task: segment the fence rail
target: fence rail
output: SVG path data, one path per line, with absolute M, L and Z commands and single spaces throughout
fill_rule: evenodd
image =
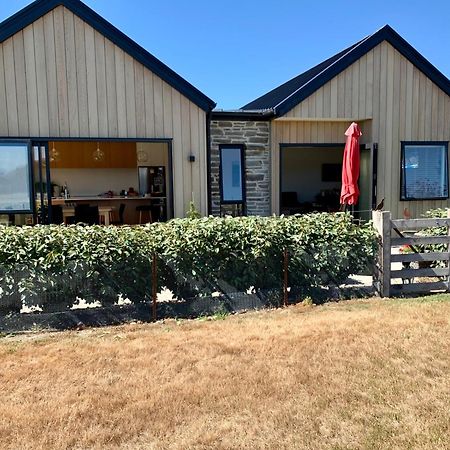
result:
M 414 231 L 420 229 L 434 227 L 450 227 L 450 218 L 427 218 L 425 219 L 402 219 L 392 220 L 392 226 L 400 230 L 412 230 Z M 374 211 L 374 213 L 379 213 L 378 211 Z
M 416 293 L 429 293 L 433 291 L 448 291 L 450 278 L 450 209 L 448 218 L 410 219 L 392 220 L 390 211 L 374 211 L 372 215 L 374 226 L 379 235 L 379 250 L 374 272 L 374 289 L 383 297 L 388 297 L 393 294 Z M 416 233 L 429 228 L 442 228 L 441 235 L 425 236 Z M 409 253 L 397 253 L 401 248 L 409 248 Z M 435 250 L 439 244 L 444 251 Z M 392 283 L 396 279 L 400 279 L 402 283 Z M 416 267 L 410 266 L 416 262 Z M 430 267 L 434 265 L 440 267 Z

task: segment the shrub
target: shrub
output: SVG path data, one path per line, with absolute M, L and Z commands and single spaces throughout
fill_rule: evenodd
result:
M 423 217 L 428 218 L 447 218 L 447 208 L 435 208 L 437 209 L 432 209 L 427 211 L 423 216 Z
M 115 302 L 119 293 L 136 301 L 143 296 L 142 286 L 149 276 L 149 268 L 147 255 L 151 248 L 142 252 L 147 243 L 144 236 L 138 236 L 132 228 L 121 227 L 46 226 L 14 227 L 2 228 L 0 235 L 0 265 L 3 270 L 3 282 L 1 286 L 4 296 L 20 295 L 27 305 L 42 305 L 45 301 L 54 302 L 54 297 L 70 306 L 75 302 L 77 297 L 88 300 L 101 298 L 103 303 Z
M 151 293 L 150 261 L 155 252 L 159 258 L 158 285 L 167 287 L 180 297 L 208 295 L 217 290 L 244 291 L 252 287 L 257 291 L 264 289 L 278 289 L 282 286 L 283 250 L 288 247 L 290 256 L 289 272 L 291 285 L 307 288 L 330 282 L 341 283 L 350 274 L 364 269 L 375 253 L 375 234 L 370 224 L 359 226 L 354 224 L 348 214 L 312 214 L 303 216 L 265 218 L 261 217 L 176 219 L 166 223 L 155 223 L 144 227 L 48 226 L 2 228 L 0 234 L 0 287 L 4 303 L 18 292 L 27 304 L 40 304 L 51 301 L 51 296 L 64 297 L 68 307 L 79 297 L 87 299 L 98 299 L 104 304 L 116 301 L 119 294 L 135 302 L 142 301 Z
M 444 252 L 448 251 L 448 245 L 444 243 L 440 244 L 420 245 L 415 245 L 415 249 L 419 252 Z M 416 234 L 419 236 L 441 236 L 447 234 L 447 227 L 432 227 L 421 230 Z M 432 209 L 426 212 L 423 216 L 427 218 L 447 218 L 447 208 L 438 208 L 436 209 Z M 447 262 L 439 262 L 435 261 L 428 264 L 431 267 L 444 267 Z
M 283 217 L 261 217 L 181 219 L 173 221 L 168 224 L 155 224 L 148 227 L 154 231 L 155 245 L 162 259 L 175 276 L 188 282 L 193 290 L 192 294 L 209 294 L 215 290 L 217 282 L 224 281 L 237 291 L 243 291 L 251 287 L 258 289 L 280 288 L 282 281 L 282 272 L 283 250 L 287 247 L 290 251 L 290 283 L 296 286 L 315 286 L 331 281 L 339 283 L 345 280 L 349 274 L 364 269 L 374 253 L 374 234 L 371 225 L 359 226 L 353 224 L 349 215 L 343 214 L 314 214 L 305 216 Z

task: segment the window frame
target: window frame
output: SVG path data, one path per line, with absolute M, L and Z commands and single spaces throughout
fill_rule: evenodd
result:
M 17 145 L 22 145 L 27 148 L 28 164 L 28 177 L 29 187 L 28 185 L 30 204 L 30 209 L 12 210 L 6 210 L 0 209 L 0 215 L 21 214 L 34 214 L 35 212 L 34 182 L 33 171 L 33 159 L 31 147 L 31 140 L 25 139 L 0 139 L 0 146 L 8 145 L 12 146 Z
M 246 203 L 246 190 L 245 175 L 246 171 L 245 156 L 245 144 L 219 144 L 219 183 L 220 199 L 220 203 L 224 205 L 235 205 L 237 204 L 242 205 Z M 222 167 L 223 165 L 222 160 L 223 150 L 226 149 L 240 149 L 241 175 L 242 197 L 240 200 L 224 200 L 223 191 L 223 178 Z
M 448 153 L 449 147 L 449 141 L 401 141 L 400 164 L 400 201 L 417 201 L 440 200 L 446 200 L 450 198 L 449 185 L 449 157 Z M 439 146 L 444 147 L 445 162 L 446 174 L 446 181 L 447 195 L 438 197 L 420 197 L 422 198 L 408 197 L 406 195 L 406 185 L 404 191 L 404 195 L 402 194 L 404 179 L 404 174 L 405 148 L 408 146 Z

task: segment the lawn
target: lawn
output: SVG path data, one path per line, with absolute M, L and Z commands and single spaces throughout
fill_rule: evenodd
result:
M 441 449 L 450 448 L 450 296 L 440 295 L 425 299 L 349 301 L 314 307 L 298 305 L 286 309 L 191 321 L 170 321 L 58 333 L 37 333 L 29 335 L 3 336 L 0 340 L 0 448 L 5 449 L 84 449 L 88 448 L 153 449 L 260 449 Z

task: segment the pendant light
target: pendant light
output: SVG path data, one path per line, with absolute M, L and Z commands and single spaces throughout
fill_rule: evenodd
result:
M 98 141 L 96 150 L 92 154 L 94 161 L 99 162 L 104 160 L 105 156 L 105 155 L 104 151 L 100 149 L 100 145 Z
M 49 158 L 50 162 L 54 162 L 59 161 L 60 157 L 60 153 L 59 152 L 55 147 L 55 143 L 53 142 L 52 148 L 49 153 Z

